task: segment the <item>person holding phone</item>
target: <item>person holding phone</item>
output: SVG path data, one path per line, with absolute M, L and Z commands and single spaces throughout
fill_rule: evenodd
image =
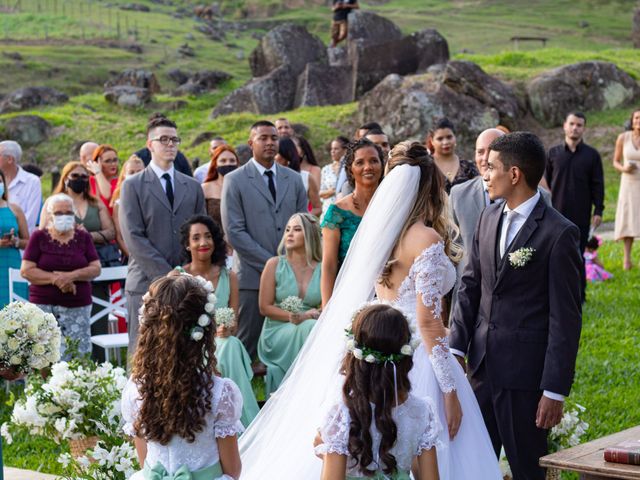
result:
M 9 289 L 8 268 L 15 268 L 19 269 L 21 264 L 21 257 L 19 249 L 24 249 L 28 241 L 29 236 L 26 218 L 22 210 L 19 206 L 8 201 L 8 188 L 4 173 L 0 169 L 0 309 L 10 302 L 9 293 Z M 27 288 L 25 284 L 21 284 L 16 287 L 16 293 L 26 299 L 27 292 Z

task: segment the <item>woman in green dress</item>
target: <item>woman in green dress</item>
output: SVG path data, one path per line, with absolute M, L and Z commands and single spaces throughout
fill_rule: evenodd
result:
M 383 178 L 384 156 L 380 147 L 365 138 L 348 145 L 345 160 L 345 168 L 348 182 L 354 189 L 353 193 L 345 196 L 328 207 L 322 222 L 323 255 L 321 284 L 322 304 L 323 308 L 330 299 L 338 272 L 346 256 L 351 242 L 370 201 Z
M 216 308 L 232 308 L 234 312 L 238 312 L 239 292 L 237 275 L 225 267 L 227 247 L 221 229 L 208 215 L 195 215 L 181 226 L 181 243 L 184 249 L 183 254 L 188 262 L 181 269 L 191 275 L 204 277 L 212 283 L 217 300 Z M 247 427 L 257 414 L 259 409 L 251 384 L 253 376 L 250 357 L 241 341 L 235 335 L 236 325 L 230 328 L 223 326 L 216 327 L 216 357 L 218 361 L 218 368 L 223 377 L 231 379 L 240 389 L 243 399 L 242 424 Z
M 289 220 L 278 249 L 279 256 L 271 258 L 266 262 L 261 278 L 259 296 L 260 313 L 266 316 L 258 343 L 258 356 L 267 368 L 265 395 L 273 393 L 279 386 L 313 328 L 320 313 L 321 296 L 320 291 L 320 278 L 322 254 L 320 231 L 316 217 L 306 213 L 296 213 Z M 287 303 L 293 303 L 291 297 L 300 304 L 298 309 L 289 308 L 285 310 Z

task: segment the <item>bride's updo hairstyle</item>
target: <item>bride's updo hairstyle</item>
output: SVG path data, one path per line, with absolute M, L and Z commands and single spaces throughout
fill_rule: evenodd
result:
M 397 426 L 392 416 L 393 409 L 396 405 L 396 394 L 404 399 L 410 390 L 409 372 L 413 366 L 413 355 L 397 355 L 402 358 L 392 361 L 382 361 L 370 362 L 364 358 L 359 359 L 349 351 L 343 361 L 342 372 L 345 376 L 343 388 L 343 400 L 349 411 L 350 421 L 348 448 L 350 454 L 364 475 L 371 476 L 376 471 L 366 469 L 374 461 L 373 444 L 370 429 L 373 417 L 376 427 L 382 436 L 378 454 L 383 472 L 391 476 L 397 469 L 396 459 L 390 451 L 397 439 Z M 376 351 L 385 356 L 400 353 L 403 347 L 410 342 L 411 334 L 406 318 L 400 311 L 388 305 L 378 304 L 364 308 L 355 317 L 352 326 L 353 340 L 361 347 Z M 394 384 L 394 364 L 396 372 L 396 380 Z M 373 411 L 371 404 L 376 407 Z
M 144 298 L 138 341 L 132 364 L 132 379 L 136 382 L 141 400 L 139 414 L 134 424 L 136 435 L 163 445 L 168 444 L 174 434 L 193 443 L 196 433 L 202 431 L 205 425 L 205 415 L 211 411 L 213 377 L 216 373 L 215 342 L 215 323 L 203 329 L 204 336 L 198 341 L 191 338 L 190 331 L 198 325 L 198 318 L 204 313 L 208 293 L 194 277 L 183 275 L 175 275 L 161 278 L 153 282 Z
M 456 237 L 457 227 L 450 219 L 448 208 L 448 198 L 445 188 L 445 177 L 436 165 L 432 157 L 424 145 L 417 142 L 404 141 L 396 145 L 390 152 L 387 167 L 387 175 L 395 168 L 402 165 L 416 166 L 420 168 L 420 180 L 416 200 L 398 239 L 394 246 L 394 250 L 403 238 L 410 227 L 418 222 L 422 222 L 436 231 L 443 239 L 445 252 L 451 260 L 457 263 L 462 255 L 462 249 L 452 240 Z M 388 288 L 391 287 L 389 279 L 396 260 L 392 258 L 387 261 L 380 277 L 380 282 Z

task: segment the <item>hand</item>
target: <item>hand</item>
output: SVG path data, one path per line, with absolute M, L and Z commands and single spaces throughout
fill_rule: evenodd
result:
M 466 375 L 467 372 L 467 366 L 465 358 L 454 354 L 453 356 L 458 362 L 461 366 Z
M 447 426 L 450 438 L 452 441 L 457 434 L 461 424 L 463 413 L 455 390 L 444 394 L 445 413 L 447 421 Z
M 304 315 L 306 318 L 307 319 L 317 319 L 320 315 L 320 310 L 316 309 L 310 309 L 304 313 Z
M 622 169 L 623 173 L 632 173 L 637 169 L 637 165 L 634 163 L 627 163 Z
M 319 430 L 317 430 L 316 435 L 314 438 L 313 443 L 314 448 L 324 443 L 322 439 L 321 434 Z M 320 454 L 316 454 L 317 457 L 322 460 L 324 459 L 324 455 Z
M 75 286 L 74 282 L 75 280 L 74 275 L 70 272 L 60 272 L 54 271 L 55 278 L 53 284 L 57 287 L 64 293 L 71 293 L 75 294 Z
M 2 248 L 6 248 L 15 247 L 15 242 L 14 238 L 15 234 L 15 231 L 12 227 L 11 230 L 6 234 L 1 237 L 0 238 L 0 247 Z
M 543 429 L 550 429 L 557 425 L 562 420 L 564 402 L 551 399 L 543 395 L 542 396 L 539 402 L 536 417 L 536 427 Z
M 592 219 L 592 220 L 591 224 L 594 229 L 598 228 L 601 225 L 602 221 L 602 216 L 598 215 L 594 215 Z
M 226 338 L 230 336 L 231 332 L 229 328 L 223 325 L 219 326 L 218 325 L 216 332 L 216 336 L 220 338 Z
M 101 171 L 101 166 L 98 162 L 91 160 L 87 162 L 86 167 L 93 175 L 97 175 L 102 172 Z
M 289 322 L 295 325 L 296 325 L 300 324 L 303 320 L 302 315 L 299 313 L 297 313 L 289 312 Z

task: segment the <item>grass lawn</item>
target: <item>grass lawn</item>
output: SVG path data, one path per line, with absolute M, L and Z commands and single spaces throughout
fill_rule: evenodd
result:
M 583 418 L 591 425 L 583 441 L 590 440 L 640 424 L 640 410 L 637 405 L 640 394 L 640 373 L 636 367 L 640 364 L 640 340 L 637 333 L 640 328 L 640 296 L 637 289 L 640 284 L 640 246 L 635 246 L 636 267 L 631 272 L 623 272 L 621 268 L 622 258 L 622 244 L 605 242 L 598 253 L 606 268 L 614 274 L 614 278 L 604 283 L 590 284 L 588 288 L 588 299 L 584 312 L 582 335 L 577 365 L 576 379 L 571 398 L 587 408 Z M 4 460 L 7 465 L 52 473 L 60 473 L 56 459 L 64 448 L 51 441 L 23 438 L 15 438 L 13 445 L 4 445 Z M 0 423 L 8 421 L 10 410 L 4 389 L 0 389 Z M 262 397 L 262 386 L 254 381 L 254 387 L 258 395 Z

